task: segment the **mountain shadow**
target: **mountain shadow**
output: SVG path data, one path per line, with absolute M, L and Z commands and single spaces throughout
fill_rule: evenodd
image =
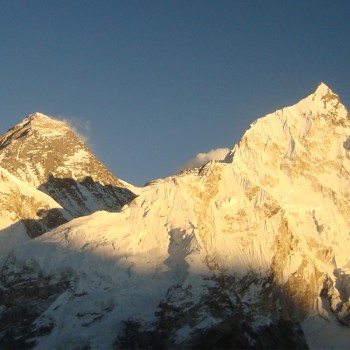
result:
M 104 210 L 112 212 L 118 212 L 126 204 L 130 203 L 133 199 L 137 197 L 132 191 L 124 187 L 117 187 L 109 184 L 105 185 L 95 181 L 89 176 L 80 181 L 75 180 L 72 178 L 59 178 L 49 175 L 47 182 L 39 186 L 39 189 L 50 196 L 74 217 L 87 215 L 100 210 Z
M 36 214 L 37 219 L 31 218 L 20 218 L 15 222 L 7 227 L 0 229 L 0 267 L 9 252 L 17 246 L 25 242 L 29 239 L 35 238 L 69 221 L 70 217 L 62 209 L 54 208 L 41 208 Z M 1 312 L 1 305 L 0 310 Z
M 301 325 L 296 315 L 301 312 L 288 294 L 278 284 L 269 284 L 269 278 L 253 272 L 240 279 L 233 275 L 217 274 L 205 278 L 209 285 L 203 288 L 200 299 L 194 301 L 192 295 L 193 291 L 191 285 L 185 287 L 180 284 L 171 286 L 155 312 L 155 319 L 152 323 L 142 322 L 137 316 L 124 322 L 124 334 L 118 337 L 114 345 L 114 349 L 277 349 L 307 349 L 308 347 Z M 251 288 L 258 285 L 262 286 L 260 295 L 258 295 L 257 300 L 248 302 L 243 295 Z M 285 310 L 283 316 L 280 311 L 281 307 Z
M 46 232 L 63 224 L 69 221 L 63 216 L 62 211 L 56 208 L 51 209 L 42 209 L 37 212 L 37 216 L 41 219 L 24 219 L 20 220 L 24 225 L 26 229 L 27 233 L 30 238 L 34 238 L 39 236 Z
M 156 278 L 151 274 L 133 271 L 119 259 L 103 256 L 84 250 L 78 254 L 82 271 L 81 275 L 71 267 L 59 267 L 56 274 L 46 275 L 37 264 L 30 261 L 19 261 L 15 254 L 10 254 L 1 270 L 0 279 L 1 284 L 0 293 L 0 349 L 31 349 L 37 345 L 37 339 L 44 339 L 62 325 L 58 324 L 60 318 L 64 316 L 64 323 L 71 322 L 76 328 L 76 338 L 61 340 L 59 336 L 54 348 L 60 348 L 63 343 L 69 348 L 90 349 L 96 347 L 95 331 L 105 325 L 106 320 L 120 326 L 115 331 L 113 349 L 288 349 L 308 349 L 307 344 L 299 322 L 295 315 L 299 313 L 291 297 L 278 285 L 271 283 L 268 276 L 262 276 L 253 272 L 242 278 L 213 271 L 212 276 L 189 275 L 190 280 L 201 278 L 204 283 L 201 288 L 181 281 L 169 283 L 156 307 L 149 312 L 154 314 L 153 321 L 140 318 L 141 297 L 149 292 L 147 285 L 156 285 L 163 290 L 162 273 Z M 68 248 L 56 243 L 36 241 L 36 249 L 52 252 L 59 250 L 63 255 L 69 256 Z M 105 280 L 103 276 L 84 272 L 88 265 L 97 267 L 107 275 L 112 271 L 119 273 L 115 281 Z M 255 300 L 250 301 L 246 299 L 246 292 L 260 285 L 260 291 Z M 79 334 L 79 327 L 85 332 L 91 326 L 92 334 L 84 337 Z M 101 281 L 100 286 L 91 288 L 90 282 L 94 283 Z M 123 315 L 122 308 L 132 310 Z M 154 307 L 153 301 L 148 307 Z

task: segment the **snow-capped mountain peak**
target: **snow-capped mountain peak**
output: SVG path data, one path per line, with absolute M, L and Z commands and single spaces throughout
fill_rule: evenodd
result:
M 52 124 L 63 123 L 59 121 L 42 113 L 38 112 L 36 112 L 31 114 L 23 120 L 24 123 L 31 122 L 36 124 L 40 124 L 45 125 L 43 124 L 48 123 Z
M 97 210 L 117 211 L 136 196 L 94 156 L 83 141 L 64 121 L 60 121 L 37 112 L 28 116 L 0 137 L 0 157 L 1 167 L 28 185 L 34 187 L 50 196 L 74 217 L 91 213 Z
M 309 147 L 308 140 L 320 143 L 319 149 L 327 138 L 330 143 L 334 144 L 334 148 L 339 148 L 337 152 L 342 152 L 344 142 L 346 142 L 350 124 L 350 120 L 349 113 L 336 94 L 327 86 L 322 82 L 318 87 L 315 92 L 307 96 L 294 105 L 278 110 L 259 119 L 252 123 L 249 130 L 245 133 L 239 144 L 234 147 L 225 160 L 232 163 L 234 154 L 236 160 L 241 158 L 243 163 L 248 162 L 254 165 L 259 166 L 264 159 L 263 155 L 274 156 L 275 166 L 281 161 L 303 149 L 306 153 L 306 147 L 309 157 L 316 156 L 320 150 L 315 147 Z M 337 141 L 330 139 L 330 134 L 327 127 L 335 130 L 337 137 Z M 254 152 L 255 163 L 250 161 Z M 276 153 L 280 152 L 280 156 L 276 157 Z M 277 147 L 281 149 L 277 152 Z M 243 160 L 248 157 L 249 159 Z
M 325 83 L 321 82 L 316 89 L 313 95 L 317 95 L 323 97 L 326 95 L 330 94 L 331 95 L 336 95 L 333 92 Z
M 83 180 L 86 176 L 90 176 L 95 179 L 97 175 L 92 169 L 93 166 L 99 172 L 104 172 L 110 181 L 113 177 L 107 170 L 93 155 L 85 144 L 65 122 L 54 119 L 40 113 L 35 113 L 30 115 L 17 125 L 12 128 L 6 133 L 0 137 L 0 158 L 3 167 L 18 177 L 38 187 L 47 180 L 49 176 L 72 178 L 78 180 Z M 122 187 L 122 183 L 117 183 Z M 114 181 L 118 182 L 115 177 Z
M 36 130 L 44 136 L 49 137 L 59 137 L 63 134 L 69 132 L 70 130 L 66 123 L 55 119 L 38 112 L 34 112 L 36 113 L 31 114 L 24 119 L 19 123 L 8 131 L 6 134 L 1 137 L 0 142 L 4 145 L 4 139 L 6 136 L 6 144 L 19 138 L 24 136 L 27 133 L 32 132 Z
M 9 291 L 20 285 L 19 293 L 4 302 L 3 314 L 16 321 L 14 325 L 0 324 L 8 332 L 3 345 L 34 339 L 38 349 L 69 347 L 92 348 L 308 348 L 304 337 L 312 348 L 348 348 L 350 340 L 350 235 L 350 123 L 347 111 L 338 98 L 324 83 L 317 90 L 292 106 L 281 109 L 257 120 L 230 153 L 224 162 L 210 162 L 201 168 L 151 183 L 139 196 L 117 213 L 98 212 L 69 222 L 15 249 L 4 265 L 2 272 L 2 288 Z M 32 307 L 36 305 L 36 314 L 24 322 L 22 316 L 23 305 L 16 304 L 17 299 L 24 300 Z M 45 296 L 45 300 L 25 295 L 27 288 Z
M 330 116 L 335 117 L 339 120 L 346 119 L 348 116 L 347 110 L 341 102 L 339 96 L 332 91 L 326 84 L 322 83 L 317 87 L 314 93 L 308 96 L 295 105 L 294 107 L 299 109 L 301 116 L 308 117 L 313 119 L 319 116 L 324 116 L 328 114 Z

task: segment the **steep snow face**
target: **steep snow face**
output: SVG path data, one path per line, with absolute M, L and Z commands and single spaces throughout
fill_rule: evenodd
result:
M 281 207 L 287 215 L 289 226 L 293 225 L 295 231 L 300 231 L 299 225 L 300 217 L 303 217 L 303 238 L 311 249 L 318 249 L 311 242 L 317 242 L 329 250 L 329 260 L 334 259 L 334 267 L 338 268 L 347 265 L 349 257 L 349 195 L 350 149 L 348 145 L 350 138 L 350 117 L 347 111 L 338 98 L 326 85 L 321 84 L 315 93 L 302 100 L 294 106 L 285 108 L 256 121 L 244 135 L 241 142 L 232 150 L 226 161 L 231 163 L 235 173 L 240 173 L 261 188 L 269 192 L 273 197 L 277 199 Z
M 100 212 L 74 220 L 40 237 L 16 248 L 5 264 L 2 273 L 2 290 L 4 295 L 16 285 L 30 287 L 40 294 L 45 286 L 45 297 L 40 300 L 22 296 L 38 306 L 28 325 L 19 319 L 15 326 L 1 325 L 8 332 L 1 344 L 6 345 L 6 339 L 35 339 L 38 348 L 88 347 L 92 348 L 129 347 L 150 347 L 171 348 L 202 347 L 209 344 L 218 347 L 260 348 L 287 347 L 304 348 L 303 335 L 297 322 L 301 322 L 310 347 L 347 347 L 350 341 L 349 270 L 350 233 L 348 184 L 350 123 L 348 113 L 335 94 L 322 83 L 315 92 L 298 103 L 257 120 L 223 162 L 210 162 L 201 168 L 150 183 L 139 196 L 119 213 Z M 20 308 L 5 297 L 2 315 L 20 315 Z M 317 333 L 331 330 L 332 338 L 318 341 Z M 18 338 L 18 329 L 25 330 Z
M 20 179 L 45 192 L 51 196 L 65 208 L 70 211 L 73 216 L 85 215 L 100 209 L 116 211 L 135 197 L 133 193 L 104 167 L 91 153 L 86 146 L 64 122 L 58 121 L 39 113 L 34 113 L 26 118 L 19 124 L 0 137 L 0 158 L 1 166 Z

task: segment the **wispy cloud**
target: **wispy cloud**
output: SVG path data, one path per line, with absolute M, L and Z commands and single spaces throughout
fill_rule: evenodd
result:
M 75 117 L 59 116 L 59 119 L 63 121 L 66 125 L 76 133 L 78 137 L 82 139 L 84 143 L 89 144 L 91 127 L 90 122 L 91 121 L 87 120 L 81 118 Z
M 211 160 L 223 160 L 227 154 L 230 150 L 227 148 L 216 148 L 218 149 L 213 149 L 206 153 L 199 153 L 191 160 L 185 164 L 180 167 L 181 171 L 195 168 L 200 167 L 206 163 Z

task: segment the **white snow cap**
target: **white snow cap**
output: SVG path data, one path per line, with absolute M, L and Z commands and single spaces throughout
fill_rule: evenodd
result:
M 21 127 L 26 127 L 28 126 L 41 129 L 46 129 L 51 130 L 51 132 L 57 131 L 58 130 L 66 132 L 68 129 L 72 129 L 66 122 L 44 114 L 39 112 L 36 112 L 29 115 L 20 123 L 16 126 L 16 128 Z
M 321 96 L 319 97 L 323 97 L 328 94 L 336 95 L 333 92 L 325 83 L 321 82 L 318 86 L 314 93 L 314 95 Z
M 37 121 L 35 122 L 43 121 L 47 122 L 48 121 L 56 121 L 55 119 L 44 114 L 39 112 L 36 112 L 31 114 L 26 118 L 25 119 L 29 121 Z
M 16 126 L 24 126 L 28 124 L 29 122 L 31 125 L 42 126 L 48 126 L 54 124 L 57 126 L 57 123 L 62 123 L 62 121 L 56 119 L 39 112 L 36 112 L 29 115 L 24 119 Z
M 35 113 L 30 114 L 28 117 L 32 119 L 37 118 L 47 118 L 51 119 L 50 117 L 42 113 L 38 112 L 33 112 Z

